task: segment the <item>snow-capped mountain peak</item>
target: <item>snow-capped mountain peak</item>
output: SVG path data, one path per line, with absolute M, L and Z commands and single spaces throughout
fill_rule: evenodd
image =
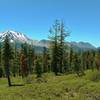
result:
M 0 41 L 3 42 L 5 38 L 6 34 L 8 36 L 11 42 L 16 41 L 25 42 L 29 42 L 31 40 L 29 38 L 22 33 L 10 30 L 8 30 L 8 31 L 0 33 Z

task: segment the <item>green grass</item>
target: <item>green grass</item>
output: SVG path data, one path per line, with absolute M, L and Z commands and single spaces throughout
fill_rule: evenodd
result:
M 95 81 L 96 79 L 94 80 L 94 76 L 98 76 L 95 74 L 100 73 L 100 72 L 94 71 L 95 72 L 89 71 L 87 71 L 85 76 L 82 77 L 78 77 L 78 76 L 74 74 L 58 76 L 54 76 L 52 73 L 46 74 L 44 74 L 42 79 L 38 79 L 37 81 L 34 75 L 30 76 L 26 79 L 24 81 L 20 78 L 22 77 L 15 78 L 11 78 L 13 84 L 24 84 L 26 85 L 22 86 L 8 87 L 7 82 L 8 81 L 4 78 L 0 79 L 0 100 L 100 100 L 100 80 L 97 79 L 99 81 Z M 93 81 L 92 79 L 93 77 Z M 28 83 L 26 84 L 24 83 Z

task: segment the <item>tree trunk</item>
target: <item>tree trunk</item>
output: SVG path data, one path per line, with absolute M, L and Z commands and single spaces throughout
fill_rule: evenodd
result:
M 8 86 L 10 87 L 11 86 L 11 82 L 10 77 L 9 65 L 8 65 L 6 69 L 6 76 L 8 80 Z
M 9 88 L 11 86 L 11 82 L 9 74 L 7 77 L 8 81 Z

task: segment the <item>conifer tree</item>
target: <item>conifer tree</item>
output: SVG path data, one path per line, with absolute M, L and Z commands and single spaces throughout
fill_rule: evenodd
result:
M 4 76 L 3 75 L 3 70 L 2 65 L 2 61 L 1 58 L 2 60 L 2 56 L 1 53 L 2 55 L 1 50 L 1 42 L 0 44 L 0 77 Z
M 59 33 L 58 32 L 59 28 L 58 30 L 59 26 L 58 20 L 56 20 L 54 25 L 53 26 L 50 30 L 51 31 L 49 31 L 51 36 L 49 36 L 49 40 L 50 38 L 52 43 L 51 44 L 51 50 L 52 54 L 51 52 L 52 56 L 52 60 L 51 63 L 52 69 L 56 76 L 57 74 L 58 76 L 59 69 L 58 65 L 59 61 L 59 57 L 58 59 L 59 54 L 58 51 L 59 53 L 58 44 L 58 37 Z
M 43 50 L 43 59 L 42 57 L 43 61 L 43 71 L 44 73 L 48 71 L 48 57 L 46 47 L 44 47 Z
M 28 54 L 28 60 L 29 72 L 31 75 L 33 72 L 34 61 L 35 55 L 34 50 L 32 45 L 29 45 L 29 47 L 28 51 L 29 49 Z
M 51 46 L 52 55 L 52 59 L 51 63 L 53 63 L 51 65 L 53 70 L 55 73 L 55 75 L 58 75 L 59 72 L 62 73 L 63 65 L 64 58 L 63 60 L 64 52 L 64 48 L 65 44 L 64 46 L 65 38 L 68 34 L 65 29 L 64 23 L 58 20 L 56 20 L 54 25 L 53 26 L 50 30 L 50 32 L 51 36 L 49 37 L 51 40 L 52 41 Z
M 27 77 L 28 76 L 28 72 L 27 59 L 25 49 L 26 51 L 25 47 L 23 50 L 23 45 L 20 52 L 20 62 L 21 70 L 22 78 Z
M 14 45 L 13 51 L 14 51 L 13 55 L 14 59 L 11 61 L 13 62 L 12 69 L 12 73 L 14 77 L 18 74 L 19 70 L 19 63 L 18 56 L 18 52 L 17 48 L 18 50 L 16 42 L 16 40 L 13 45 Z
M 73 56 L 74 52 L 72 48 L 72 44 L 70 48 L 69 59 L 69 66 L 70 66 L 69 70 L 72 71 L 73 67 L 72 66 L 73 60 Z
M 94 70 L 95 62 L 95 52 L 96 51 L 92 50 L 91 49 L 89 57 L 89 61 L 90 67 L 92 71 Z
M 81 65 L 81 60 L 80 56 L 81 58 L 79 51 L 78 53 L 74 53 L 74 62 L 73 60 L 74 64 L 74 70 L 78 76 L 81 76 L 85 74 Z
M 95 62 L 97 71 L 98 70 L 100 70 L 100 50 L 97 50 L 95 57 Z
M 37 56 L 35 60 L 35 73 L 36 71 L 37 78 L 42 77 L 42 67 L 41 60 L 42 62 L 40 55 L 39 57 Z
M 3 70 L 1 66 L 0 69 L 0 79 L 3 75 Z
M 8 85 L 11 86 L 10 73 L 10 61 L 13 57 L 12 54 L 12 50 L 10 44 L 9 37 L 6 35 L 3 45 L 3 61 L 5 68 L 6 76 L 8 80 Z
M 77 74 L 79 77 L 80 65 L 79 58 L 77 53 L 74 53 L 73 57 L 73 61 L 74 69 L 73 67 L 74 70 Z
M 64 22 L 62 21 L 60 22 L 59 23 L 59 30 L 58 28 L 59 34 L 59 58 L 60 66 L 59 64 L 60 68 L 60 73 L 64 72 L 63 71 L 64 63 L 64 55 L 66 51 L 65 48 L 66 50 L 65 46 L 66 48 L 65 43 L 65 38 L 69 35 L 69 31 L 68 33 L 67 30 L 65 28 Z
M 69 61 L 69 53 L 67 51 L 64 55 L 64 59 L 63 63 L 64 65 L 63 72 L 65 73 L 69 73 L 70 68 Z

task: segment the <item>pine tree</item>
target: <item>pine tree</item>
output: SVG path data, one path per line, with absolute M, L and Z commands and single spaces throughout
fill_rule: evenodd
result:
M 2 55 L 1 50 L 1 42 L 0 45 L 0 79 L 3 75 L 2 61 L 1 58 L 2 57 L 1 53 Z
M 64 55 L 66 51 L 65 48 L 66 50 L 65 46 L 66 48 L 65 43 L 65 39 L 69 34 L 70 33 L 66 31 L 65 26 L 63 21 L 59 22 L 60 27 L 59 25 L 59 58 L 60 66 L 59 64 L 60 68 L 60 73 L 64 72 L 63 71 L 64 63 Z
M 76 72 L 79 77 L 80 65 L 79 58 L 77 53 L 74 53 L 73 58 L 74 71 Z
M 3 75 L 3 70 L 1 66 L 0 69 L 0 79 Z
M 28 58 L 28 60 L 29 72 L 31 75 L 33 73 L 33 69 L 34 63 L 35 53 L 32 45 L 29 45 Z
M 69 60 L 69 53 L 67 51 L 64 55 L 64 59 L 63 64 L 64 65 L 63 72 L 65 73 L 69 73 L 70 69 Z
M 51 52 L 52 56 L 52 60 L 51 63 L 52 69 L 56 76 L 57 75 L 58 75 L 59 70 L 58 66 L 59 60 L 58 55 L 59 57 L 59 53 L 57 52 L 59 52 L 58 47 L 58 34 L 59 36 L 58 29 L 59 25 L 58 20 L 56 20 L 54 26 L 53 24 L 53 28 L 51 28 L 49 32 L 50 32 L 51 36 L 49 36 L 49 40 L 50 38 L 52 42 L 51 45 L 51 50 L 52 54 Z
M 52 41 L 51 46 L 52 55 L 52 59 L 51 63 L 53 63 L 51 65 L 53 70 L 55 73 L 55 75 L 58 75 L 59 72 L 62 73 L 63 65 L 64 58 L 63 60 L 64 52 L 64 48 L 65 44 L 64 46 L 65 38 L 68 34 L 65 29 L 65 27 L 63 23 L 64 22 L 62 22 L 58 20 L 56 20 L 54 25 L 53 26 L 50 30 L 51 37 L 50 35 L 49 37 L 51 40 Z
M 18 74 L 19 66 L 18 53 L 16 41 L 15 41 L 13 45 L 14 45 L 13 51 L 14 51 L 13 55 L 14 59 L 12 60 L 13 64 L 12 65 L 12 70 L 11 68 L 12 72 L 12 73 L 14 77 Z
M 12 50 L 10 44 L 9 37 L 6 35 L 3 46 L 3 61 L 5 68 L 6 76 L 8 80 L 8 85 L 11 86 L 10 73 L 10 61 L 13 57 L 12 56 Z
M 90 51 L 89 59 L 90 67 L 92 71 L 94 70 L 95 62 L 95 51 L 93 50 Z
M 100 50 L 97 50 L 95 57 L 95 62 L 97 71 L 98 70 L 100 70 Z
M 35 62 L 35 70 L 37 77 L 37 78 L 42 77 L 42 66 L 41 61 L 42 61 L 40 56 L 38 57 L 36 57 Z
M 74 72 L 79 76 L 85 75 L 85 74 L 81 65 L 81 61 L 80 57 L 81 57 L 79 52 L 77 53 L 74 52 L 73 65 L 74 63 Z
M 84 71 L 85 69 L 85 65 L 84 56 L 82 50 L 80 50 L 78 54 L 79 55 L 80 67 L 80 72 L 83 74 L 81 75 L 85 75 Z
M 72 62 L 73 64 L 73 56 L 74 52 L 72 48 L 72 44 L 70 48 L 69 59 L 69 66 L 70 66 L 69 70 L 72 71 L 73 69 Z
M 21 73 L 20 65 L 21 67 L 20 62 L 20 50 L 18 48 L 17 53 L 16 57 L 17 55 L 16 59 L 17 69 L 18 67 L 17 71 L 19 71 L 17 73 L 20 77 Z
M 23 48 L 23 45 L 20 52 L 20 62 L 21 70 L 22 78 L 29 76 L 28 75 L 28 67 L 27 64 L 28 66 L 27 61 L 26 51 L 25 53 L 26 48 Z
M 44 73 L 48 71 L 48 59 L 47 50 L 45 46 L 43 49 L 43 71 Z
M 85 70 L 90 69 L 90 55 L 89 51 L 84 51 L 82 54 L 82 59 L 81 63 L 83 64 L 83 69 Z

